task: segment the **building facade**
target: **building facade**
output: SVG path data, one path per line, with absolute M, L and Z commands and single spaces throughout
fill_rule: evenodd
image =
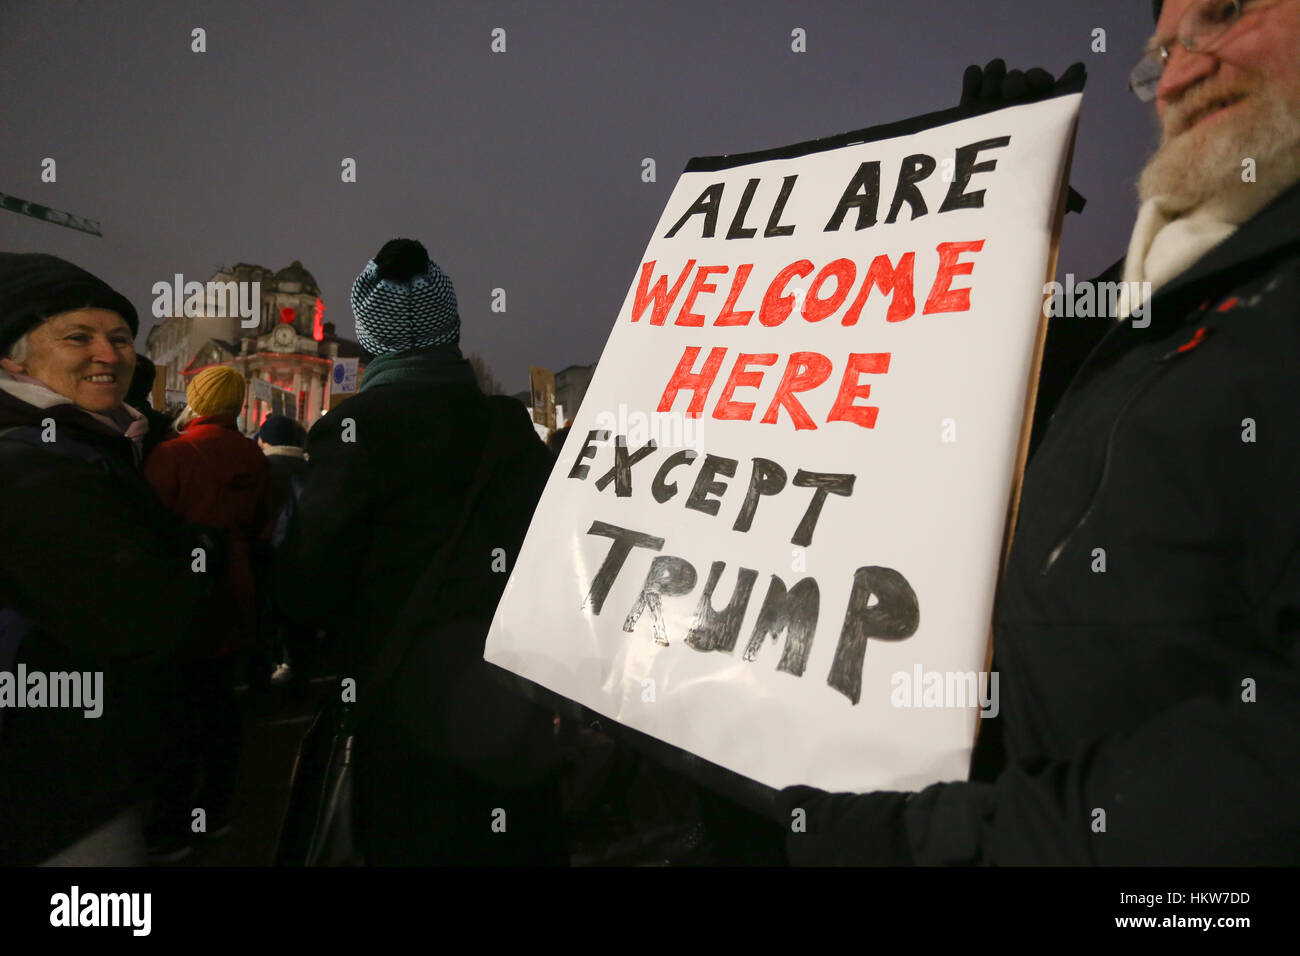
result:
M 243 375 L 247 384 L 241 427 L 250 435 L 273 409 L 291 415 L 308 428 L 328 409 L 331 372 L 336 358 L 355 358 L 362 369 L 367 357 L 358 343 L 336 336 L 333 323 L 323 321 L 324 309 L 314 277 L 297 261 L 277 272 L 244 262 L 217 272 L 210 282 L 260 282 L 260 311 L 256 327 L 244 328 L 239 316 L 219 316 L 210 301 L 207 315 L 167 317 L 151 330 L 146 341 L 146 352 L 155 365 L 166 367 L 166 390 L 183 391 L 195 374 L 212 365 L 231 365 Z

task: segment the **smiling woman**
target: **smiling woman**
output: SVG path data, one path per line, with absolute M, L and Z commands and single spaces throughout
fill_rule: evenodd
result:
M 0 369 L 21 381 L 41 385 L 88 411 L 105 414 L 120 409 L 135 365 L 133 340 L 139 324 L 134 308 L 126 298 L 93 275 L 52 255 L 7 253 L 0 256 Z
M 105 413 L 120 409 L 130 384 L 136 360 L 132 330 L 123 317 L 115 312 L 100 307 L 67 312 L 47 319 L 20 339 L 8 357 L 0 359 L 0 367 L 11 374 L 33 378 L 87 411 Z
M 136 312 L 125 298 L 88 272 L 53 256 L 0 253 L 0 502 L 0 666 L 0 674 L 21 675 L 30 686 L 71 674 L 95 674 L 104 691 L 100 713 L 60 706 L 9 709 L 0 698 L 0 866 L 54 861 L 81 865 L 139 863 L 143 855 L 139 806 L 148 795 L 148 779 L 157 772 L 156 746 L 174 717 L 165 715 L 157 666 L 194 631 L 207 585 L 189 569 L 192 541 L 162 508 L 139 472 L 139 447 L 147 422 L 123 402 L 135 366 Z

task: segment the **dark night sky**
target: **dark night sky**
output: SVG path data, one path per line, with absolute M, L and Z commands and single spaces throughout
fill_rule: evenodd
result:
M 955 106 L 964 65 L 1002 55 L 1012 66 L 1042 65 L 1056 74 L 1077 59 L 1089 68 L 1072 182 L 1090 200 L 1085 214 L 1068 218 L 1060 270 L 1093 275 L 1123 253 L 1134 214 L 1133 181 L 1156 137 L 1149 110 L 1127 91 L 1126 76 L 1152 29 L 1147 0 L 1015 0 L 574 2 L 86 3 L 6 1 L 0 9 L 0 190 L 102 222 L 102 239 L 0 210 L 0 249 L 60 254 L 102 276 L 130 297 L 142 316 L 140 347 L 150 323 L 151 285 L 178 272 L 204 282 L 219 265 L 248 260 L 277 270 L 297 258 L 317 277 L 328 313 L 344 335 L 354 334 L 347 296 L 351 281 L 387 238 L 419 237 L 456 284 L 466 351 L 480 351 L 510 391 L 526 388 L 530 363 L 555 369 L 596 360 L 665 201 L 688 157 L 768 148 Z M 358 183 L 340 182 L 342 158 L 357 159 Z M 56 158 L 58 183 L 40 182 L 42 158 Z M 207 30 L 207 53 L 191 53 L 190 30 Z M 508 311 L 489 311 L 494 287 L 507 289 Z M 490 31 L 507 30 L 507 52 L 490 52 Z M 658 182 L 641 182 L 642 158 L 656 159 Z M 789 50 L 794 27 L 807 31 L 807 53 Z M 1092 29 L 1105 28 L 1107 52 L 1092 53 Z

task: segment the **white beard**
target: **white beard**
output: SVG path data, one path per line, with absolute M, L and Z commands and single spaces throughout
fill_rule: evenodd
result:
M 1199 211 L 1208 212 L 1225 221 L 1241 224 L 1300 178 L 1300 112 L 1273 88 L 1256 83 L 1247 99 L 1234 108 L 1239 115 L 1214 120 L 1212 129 L 1194 127 L 1170 139 L 1167 130 L 1186 110 L 1171 105 L 1165 116 L 1166 138 L 1144 167 L 1137 185 L 1142 202 L 1160 196 L 1163 207 L 1175 216 Z M 1254 159 L 1255 182 L 1243 181 L 1244 159 Z

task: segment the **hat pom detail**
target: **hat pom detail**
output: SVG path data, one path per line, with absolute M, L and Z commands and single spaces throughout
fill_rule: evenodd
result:
M 429 269 L 430 259 L 426 249 L 419 241 L 401 238 L 388 241 L 374 258 L 379 278 L 400 282 L 409 282 L 414 276 L 422 275 Z

